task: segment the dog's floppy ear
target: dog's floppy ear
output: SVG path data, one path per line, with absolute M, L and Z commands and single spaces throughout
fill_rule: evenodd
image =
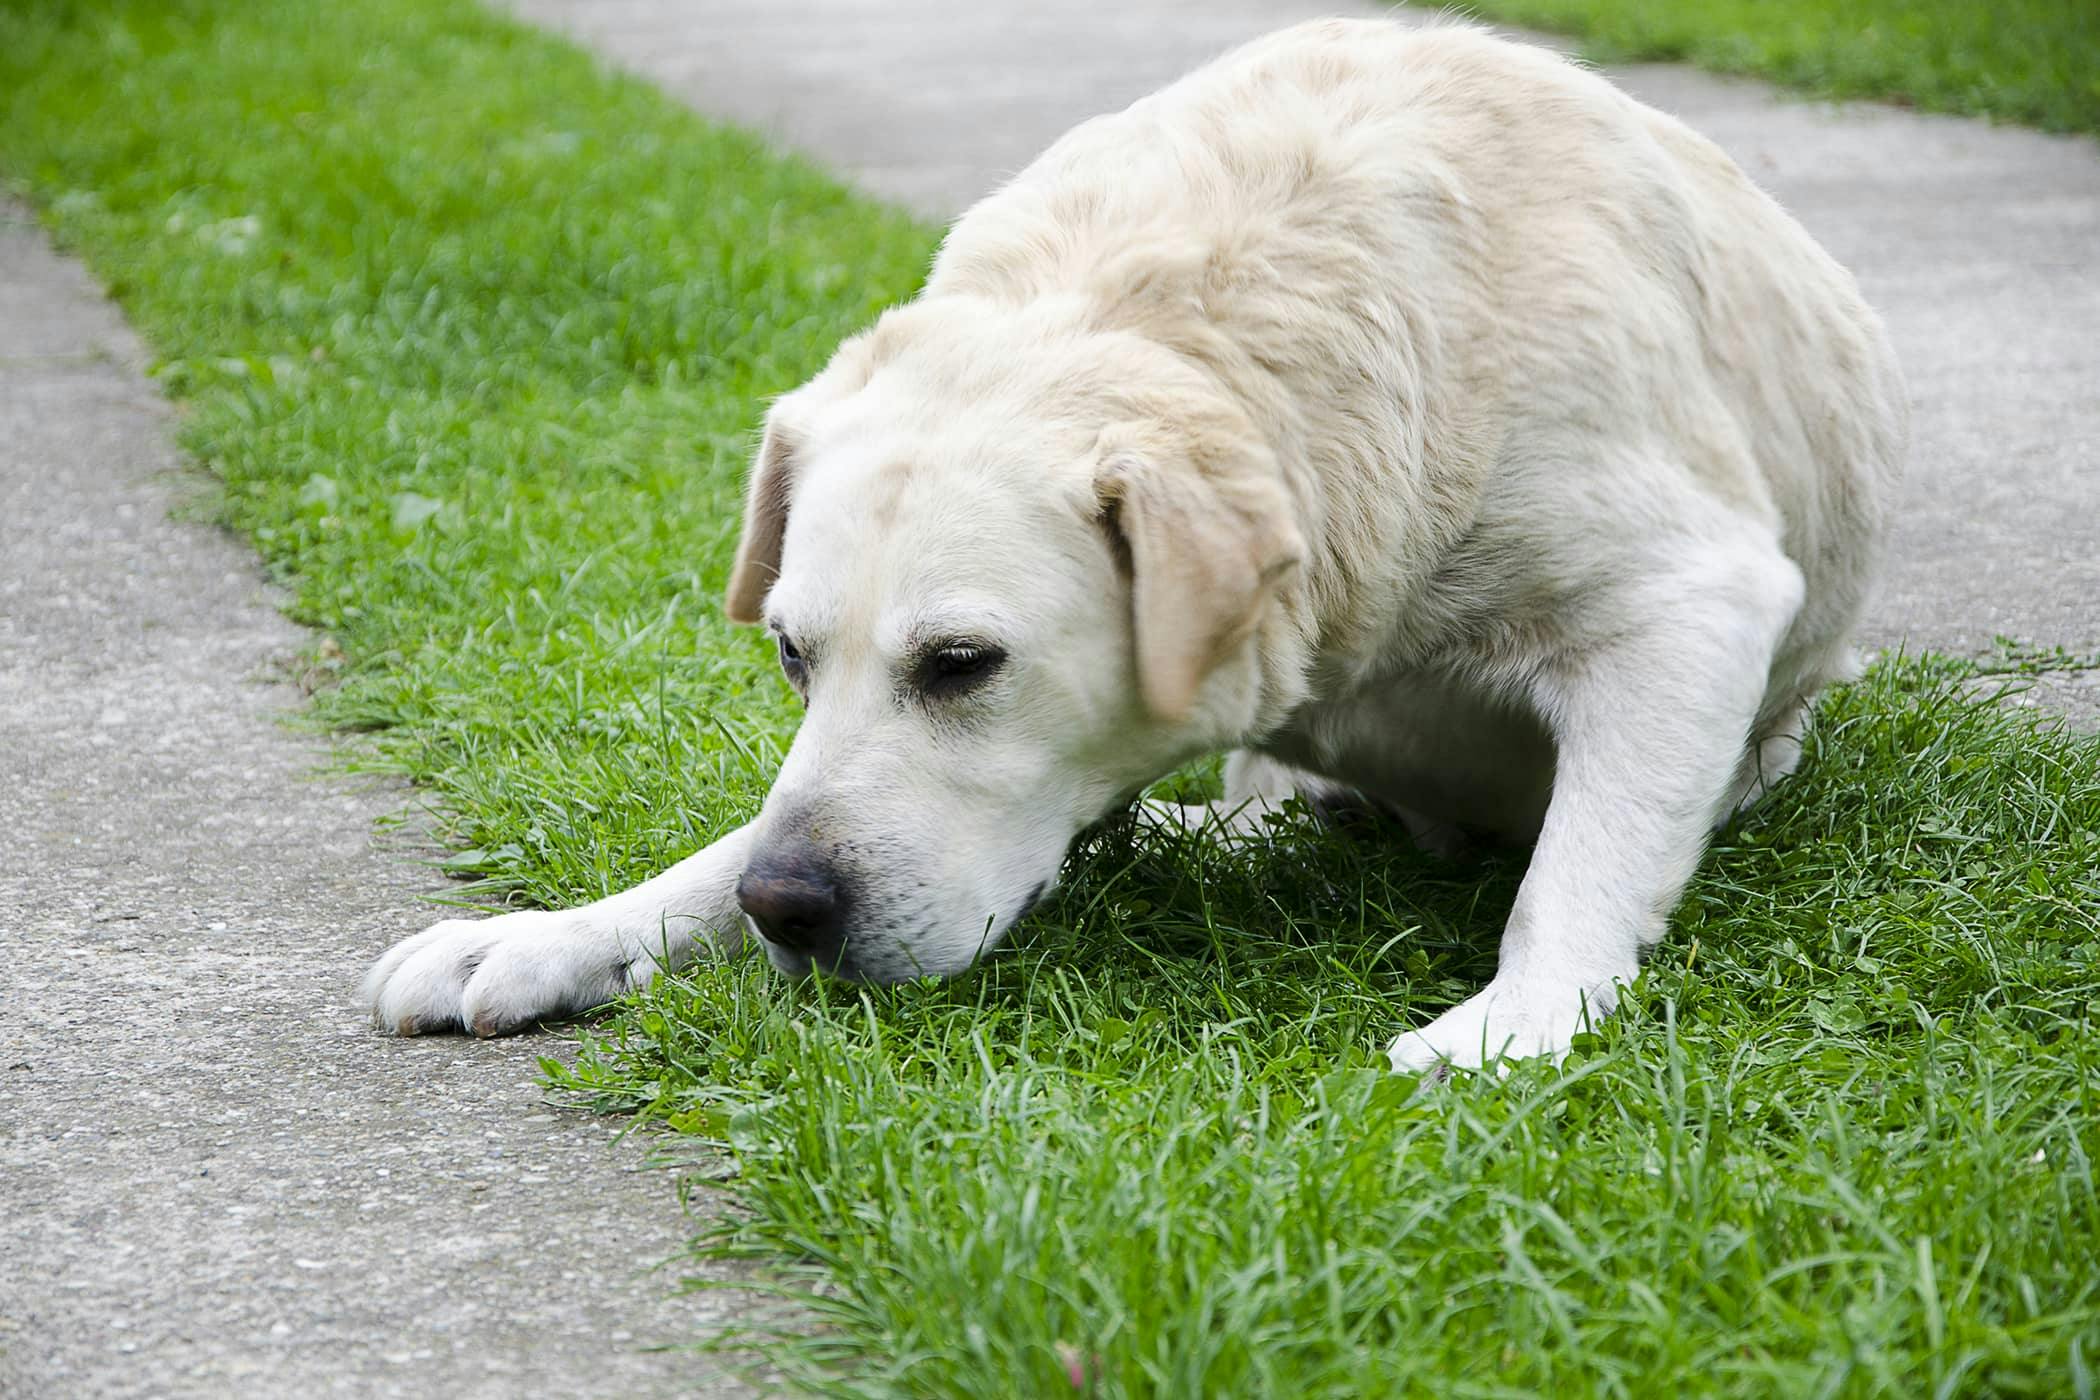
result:
M 843 342 L 822 372 L 798 388 L 776 399 L 768 412 L 762 439 L 750 473 L 742 532 L 726 588 L 725 611 L 732 621 L 754 624 L 762 619 L 764 602 L 779 573 L 788 512 L 809 434 L 808 426 L 822 409 L 847 397 L 868 382 L 871 365 L 872 332 Z
M 778 574 L 788 510 L 802 438 L 791 424 L 792 410 L 784 398 L 771 409 L 750 476 L 741 536 L 728 581 L 724 609 L 731 620 L 741 623 L 760 622 L 765 598 Z
M 1206 459 L 1179 445 L 1112 445 L 1105 441 L 1095 484 L 1106 522 L 1126 548 L 1131 567 L 1137 666 L 1142 694 L 1149 710 L 1165 721 L 1186 719 L 1205 680 L 1253 636 L 1277 587 L 1299 566 L 1305 550 L 1276 467 L 1266 450 L 1242 447 Z

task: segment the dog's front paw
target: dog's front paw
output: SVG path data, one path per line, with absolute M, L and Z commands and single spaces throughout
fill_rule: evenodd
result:
M 465 1029 L 483 1037 L 510 1034 L 542 1021 L 580 1013 L 611 1000 L 655 971 L 651 959 L 624 951 L 620 939 L 595 928 L 574 913 L 522 911 L 489 918 L 446 920 L 394 946 L 372 967 L 363 984 L 362 998 L 378 1028 L 404 1036 Z
M 1477 994 L 1421 1028 L 1403 1033 L 1389 1046 L 1389 1059 L 1395 1072 L 1419 1072 L 1440 1064 L 1472 1069 L 1503 1059 L 1549 1057 L 1558 1062 L 1568 1051 L 1574 1037 L 1608 1015 L 1616 1000 L 1618 981 L 1608 979 L 1585 986 L 1581 981 L 1505 983 L 1499 977 Z

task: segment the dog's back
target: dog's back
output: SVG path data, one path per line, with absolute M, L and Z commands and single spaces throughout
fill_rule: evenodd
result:
M 1587 545 L 1654 493 L 1707 492 L 1731 517 L 1767 521 L 1805 577 L 1807 601 L 1774 668 L 1774 704 L 1813 690 L 1837 668 L 1862 600 L 1906 434 L 1904 394 L 1884 332 L 1848 275 L 1711 143 L 1568 61 L 1461 26 L 1413 30 L 1381 21 L 1318 21 L 1258 41 L 1123 112 L 1085 123 L 956 225 L 927 291 L 1007 300 L 1078 299 L 1093 319 L 1173 346 L 1223 379 L 1270 436 L 1287 469 L 1325 478 L 1300 494 L 1325 508 L 1322 588 L 1362 594 L 1363 649 L 1390 656 L 1396 637 L 1428 649 L 1480 612 L 1508 616 L 1513 590 L 1579 584 Z M 1500 534 L 1566 542 L 1538 579 L 1479 579 L 1467 569 L 1472 545 Z

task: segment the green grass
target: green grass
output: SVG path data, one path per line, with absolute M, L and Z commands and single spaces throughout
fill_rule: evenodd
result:
M 1383 1073 L 1374 1050 L 1398 1025 L 1469 991 L 1520 868 L 1512 857 L 1463 868 L 1294 825 L 1255 857 L 1106 830 L 1078 854 L 1068 891 L 1013 953 L 967 981 L 864 994 L 774 988 L 760 973 L 716 970 L 660 985 L 556 1079 L 725 1145 L 750 1212 L 711 1241 L 717 1251 L 808 1261 L 832 1335 L 782 1358 L 814 1387 L 862 1396 L 1060 1394 L 1068 1357 L 1090 1358 L 1100 1394 L 2088 1394 L 2100 1349 L 2100 1045 L 2092 1034 L 2100 1003 L 2100 755 L 1951 685 L 1968 667 L 1921 661 L 1883 668 L 1828 703 L 1803 776 L 1718 844 L 1630 1006 L 1564 1066 L 1438 1085 Z
M 2000 118 L 2062 132 L 2100 132 L 2100 6 L 2089 0 L 1466 0 L 1459 8 L 1480 18 L 1580 35 L 1584 56 L 1602 63 L 1679 59 L 1720 71 L 1761 76 L 1822 96 L 1890 100 L 1934 111 Z
M 978 975 L 866 994 L 718 966 L 661 985 L 586 1038 L 558 1085 L 721 1146 L 736 1169 L 730 1224 L 702 1247 L 766 1260 L 822 1325 L 771 1350 L 809 1388 L 853 1395 L 2091 1394 L 2100 1357 L 2100 928 L 2100 750 L 1968 693 L 1971 664 L 1917 660 L 1884 667 L 1828 702 L 1802 777 L 1719 843 L 1630 1005 L 1565 1065 L 1429 1085 L 1378 1071 L 1383 1040 L 1477 986 L 1521 862 L 1446 865 L 1379 842 L 1285 825 L 1269 848 L 1236 856 L 1111 825 L 1085 841 L 1063 894 Z M 812 371 L 839 336 L 915 285 L 930 233 L 535 36 L 456 3 L 106 3 L 0 9 L 0 163 L 119 294 L 184 408 L 183 441 L 223 486 L 220 502 L 329 637 L 317 714 L 365 733 L 355 752 L 422 781 L 480 897 L 572 903 L 644 875 L 754 811 L 794 717 L 761 638 L 727 627 L 716 605 L 757 401 Z
M 222 511 L 293 590 L 292 613 L 340 639 L 339 685 L 316 697 L 327 722 L 380 731 L 379 754 L 429 783 L 465 845 L 489 854 L 459 862 L 536 901 L 598 893 L 750 813 L 791 710 L 762 639 L 723 622 L 718 601 L 761 400 L 815 372 L 840 337 L 916 287 L 934 235 L 738 133 L 694 120 L 642 85 L 607 78 L 579 53 L 461 3 L 369 0 L 343 6 L 142 1 L 0 7 L 0 163 L 35 195 L 61 240 L 84 253 L 157 352 L 160 382 L 187 406 L 181 440 L 223 483 Z

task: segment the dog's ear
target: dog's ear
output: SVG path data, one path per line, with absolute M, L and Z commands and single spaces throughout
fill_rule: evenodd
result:
M 1299 565 L 1305 551 L 1282 482 L 1266 449 L 1240 448 L 1206 458 L 1178 446 L 1107 446 L 1095 478 L 1105 522 L 1126 551 L 1132 575 L 1134 626 L 1139 684 L 1148 709 L 1162 720 L 1186 719 L 1205 680 L 1254 636 L 1275 591 Z
M 765 598 L 778 574 L 790 498 L 802 440 L 789 421 L 792 411 L 784 398 L 771 409 L 749 479 L 741 536 L 728 581 L 724 609 L 731 620 L 741 623 L 760 622 Z
M 768 412 L 762 438 L 749 478 L 742 532 L 726 588 L 725 611 L 732 621 L 754 624 L 762 619 L 764 602 L 779 573 L 788 512 L 808 435 L 807 426 L 823 408 L 842 400 L 866 384 L 873 367 L 873 331 L 843 342 L 823 370 L 802 386 L 776 399 Z

